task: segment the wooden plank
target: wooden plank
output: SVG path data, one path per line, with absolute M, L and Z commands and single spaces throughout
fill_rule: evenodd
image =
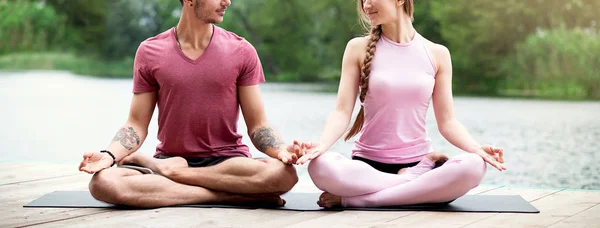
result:
M 53 178 L 64 176 L 73 175 L 81 173 L 78 169 L 76 165 L 54 164 L 41 164 L 29 163 L 22 165 L 8 163 L 5 165 L 12 167 L 12 169 L 7 170 L 4 172 L 0 173 L 0 185 L 3 185 L 16 183 Z M 1 167 L 4 163 L 3 161 L 0 165 Z
M 598 204 L 600 200 L 600 194 L 596 193 L 552 190 L 505 188 L 488 192 L 485 194 L 518 194 L 527 199 L 533 199 L 532 204 L 542 212 L 538 214 L 498 214 L 470 224 L 466 227 L 545 227 L 556 223 L 594 206 Z
M 2 206 L 0 209 L 0 227 L 6 227 L 23 226 L 82 216 L 103 212 L 107 209 L 94 209 L 90 208 L 86 209 L 68 208 L 25 208 L 22 206 L 45 194 L 58 190 L 80 190 L 87 189 L 87 184 L 91 175 L 82 174 L 73 176 L 36 181 L 0 186 L 0 202 Z
M 87 190 L 89 181 L 91 179 L 91 175 L 87 174 L 77 174 L 77 175 L 41 180 L 37 181 L 25 182 L 17 184 L 6 185 L 0 186 L 0 202 L 5 203 L 11 200 L 24 198 L 33 199 L 40 197 L 45 194 L 59 190 L 67 191 L 68 190 Z
M 490 217 L 494 215 L 494 213 L 475 213 L 453 212 L 418 212 L 398 219 L 387 222 L 379 227 L 462 227 L 471 223 Z
M 22 168 L 27 166 L 28 165 L 20 162 L 0 162 L 0 173 L 4 174 L 8 172 L 13 172 L 13 170 Z
M 324 211 L 308 211 L 306 212 L 301 212 L 293 214 L 283 215 L 273 219 L 266 221 L 256 223 L 251 225 L 250 227 L 283 227 L 292 225 L 300 223 L 330 215 L 336 213 L 340 212 Z
M 7 211 L 3 209 L 0 223 L 0 227 L 20 227 L 46 223 L 59 220 L 70 219 L 75 217 L 86 216 L 105 212 L 107 209 L 89 208 L 23 208 L 21 204 L 6 205 L 13 209 Z
M 501 185 L 480 185 L 470 190 L 467 194 L 471 195 L 474 194 L 479 194 L 496 189 L 504 187 Z
M 600 204 L 597 205 L 566 219 L 559 222 L 549 227 L 556 228 L 571 228 L 588 227 L 592 228 L 593 227 L 600 227 Z
M 321 216 L 302 222 L 288 225 L 284 227 L 377 227 L 389 221 L 415 213 L 416 212 L 398 211 L 343 211 L 341 212 L 330 212 L 330 214 L 325 216 Z
M 537 200 L 542 198 L 559 192 L 565 189 L 535 189 L 529 188 L 509 187 L 505 186 L 505 187 L 498 188 L 488 191 L 480 193 L 483 195 L 518 195 L 522 197 L 529 202 Z
M 258 209 L 258 210 L 210 208 L 160 208 L 158 209 L 129 211 L 117 210 L 113 210 L 109 212 L 44 224 L 40 227 L 70 227 L 93 226 L 117 226 L 121 227 L 138 226 L 145 227 L 149 226 L 156 227 L 202 227 L 206 226 L 211 227 L 257 227 L 256 224 L 266 222 L 291 215 L 302 213 L 303 212 L 269 210 Z

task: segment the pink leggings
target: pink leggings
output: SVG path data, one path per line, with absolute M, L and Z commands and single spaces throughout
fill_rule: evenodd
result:
M 466 194 L 470 190 L 479 185 L 486 171 L 486 166 L 482 158 L 475 154 L 462 154 L 451 158 L 443 165 L 435 169 L 433 162 L 425 158 L 414 167 L 409 168 L 402 174 L 390 174 L 379 171 L 362 161 L 351 160 L 337 153 L 326 152 L 309 163 L 308 172 L 316 186 L 323 191 L 342 197 L 342 207 L 371 207 L 431 203 L 441 203 L 451 201 Z

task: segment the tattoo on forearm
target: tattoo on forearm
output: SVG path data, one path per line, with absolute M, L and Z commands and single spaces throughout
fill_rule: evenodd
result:
M 128 150 L 132 150 L 135 146 L 139 146 L 140 144 L 140 138 L 132 127 L 128 127 L 124 128 L 121 128 L 115 136 L 113 140 L 114 141 L 119 141 L 120 144 Z
M 262 127 L 255 131 L 251 134 L 251 140 L 258 150 L 264 152 L 269 148 L 277 148 L 284 144 L 280 140 L 275 134 L 273 129 L 269 127 Z

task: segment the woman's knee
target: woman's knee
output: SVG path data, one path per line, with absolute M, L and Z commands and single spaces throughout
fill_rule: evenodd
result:
M 485 161 L 478 155 L 470 153 L 468 154 L 464 154 L 457 156 L 449 161 L 460 164 L 459 169 L 460 175 L 460 179 L 468 183 L 474 187 L 479 185 L 485 174 L 487 169 Z
M 320 189 L 326 191 L 326 186 L 327 184 L 336 182 L 340 175 L 340 166 L 339 161 L 344 158 L 341 154 L 333 152 L 327 152 L 312 160 L 310 162 L 308 165 L 308 172 L 314 184 Z
M 312 174 L 318 175 L 322 173 L 329 173 L 338 166 L 335 165 L 337 161 L 343 159 L 342 155 L 338 153 L 332 152 L 327 152 L 310 161 L 308 165 L 308 170 L 309 174 L 314 175 Z

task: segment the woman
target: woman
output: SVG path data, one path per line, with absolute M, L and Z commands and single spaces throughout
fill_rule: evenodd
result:
M 370 27 L 370 33 L 365 37 L 355 38 L 348 42 L 343 58 L 341 78 L 336 106 L 326 123 L 319 143 L 308 143 L 297 146 L 304 148 L 296 164 L 303 164 L 311 159 L 308 170 L 316 186 L 324 191 L 318 202 L 320 206 L 371 207 L 427 203 L 445 203 L 460 197 L 479 184 L 486 171 L 485 161 L 500 171 L 504 170 L 502 149 L 479 145 L 454 117 L 451 83 L 452 74 L 450 53 L 444 46 L 432 43 L 417 33 L 412 25 L 414 8 L 413 0 L 364 0 L 356 3 L 362 21 Z M 433 152 L 425 127 L 425 117 L 431 100 L 440 133 L 452 144 L 469 153 L 456 156 L 447 161 L 444 155 Z M 356 140 L 352 153 L 353 161 L 335 153 L 325 153 L 342 135 L 350 122 L 354 104 L 360 91 L 361 108 L 354 124 L 346 136 L 346 141 L 361 131 L 360 139 Z M 399 170 L 410 166 L 399 174 Z

